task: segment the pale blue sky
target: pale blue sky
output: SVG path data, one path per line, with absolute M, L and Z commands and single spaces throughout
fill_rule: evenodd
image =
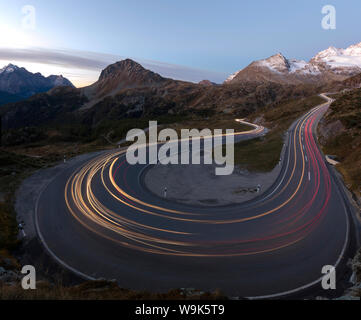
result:
M 217 80 L 244 67 L 254 60 L 267 57 L 280 51 L 287 57 L 308 60 L 319 51 L 331 46 L 346 47 L 351 44 L 361 42 L 361 1 L 357 0 L 301 0 L 249 0 L 225 0 L 221 1 L 205 0 L 104 0 L 100 1 L 78 0 L 32 0 L 24 1 L 16 0 L 8 1 L 0 0 L 0 47 L 12 45 L 11 32 L 1 30 L 4 26 L 30 34 L 32 40 L 24 41 L 24 47 L 43 47 L 49 49 L 65 49 L 69 52 L 76 50 L 80 56 L 82 51 L 109 54 L 107 63 L 118 57 L 129 57 L 141 60 L 150 60 L 216 72 L 207 74 Z M 335 5 L 337 12 L 337 29 L 326 31 L 321 28 L 321 8 L 327 4 Z M 22 14 L 21 9 L 23 5 L 33 5 L 36 10 L 36 29 L 32 31 L 24 31 L 21 27 Z M 15 42 L 19 42 L 20 36 L 13 36 Z M 1 61 L 7 61 L 3 56 Z M 5 32 L 7 37 L 3 38 Z

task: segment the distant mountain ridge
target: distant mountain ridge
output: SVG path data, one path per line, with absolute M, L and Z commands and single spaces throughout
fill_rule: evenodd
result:
M 38 93 L 45 92 L 57 86 L 67 86 L 74 87 L 70 81 L 62 76 L 52 75 L 45 77 L 39 73 L 32 73 L 21 67 L 9 63 L 8 65 L 0 69 L 0 92 L 4 93 L 0 97 L 0 105 L 8 102 L 12 102 L 17 99 L 18 100 L 24 99 Z
M 260 108 L 277 103 L 283 99 L 289 99 L 300 98 L 335 88 L 343 89 L 348 86 L 343 82 L 346 76 L 326 69 L 325 62 L 319 65 L 297 60 L 289 60 L 279 53 L 267 59 L 256 61 L 230 78 L 226 84 L 216 85 L 206 80 L 197 84 L 193 83 L 165 78 L 156 73 L 146 69 L 135 61 L 127 59 L 111 64 L 102 71 L 97 81 L 89 86 L 81 88 L 58 86 L 20 102 L 9 104 L 0 110 L 3 129 L 14 129 L 27 126 L 76 124 L 93 128 L 100 126 L 109 129 L 112 122 L 127 119 L 144 119 L 164 117 L 184 117 L 184 115 L 201 115 L 205 117 L 224 113 L 238 118 L 244 117 Z M 14 66 L 9 66 L 8 70 L 2 68 L 2 73 L 13 73 Z M 57 79 L 62 84 L 63 79 L 56 77 L 48 77 L 54 85 Z M 357 78 L 352 80 L 353 85 L 357 85 Z M 324 54 L 316 60 L 325 59 Z M 348 69 L 346 74 L 353 73 Z
M 231 75 L 224 83 L 233 83 L 245 81 L 273 81 L 281 83 L 291 83 L 295 84 L 302 83 L 321 83 L 323 84 L 334 81 L 342 81 L 347 78 L 361 73 L 361 43 L 351 46 L 346 49 L 339 49 L 332 47 L 320 52 L 316 55 L 308 62 L 302 60 L 292 59 L 288 59 L 279 53 L 266 59 L 255 61 L 245 68 Z
M 289 98 L 302 96 L 304 92 L 315 91 L 313 86 L 301 86 L 297 88 L 293 85 L 283 85 L 276 83 L 243 82 L 234 86 L 213 84 L 209 81 L 203 81 L 199 84 L 164 78 L 158 74 L 144 68 L 138 63 L 129 59 L 125 59 L 109 66 L 102 71 L 97 82 L 85 88 L 57 87 L 44 93 L 38 94 L 26 100 L 17 103 L 9 104 L 0 111 L 4 130 L 28 126 L 73 124 L 89 126 L 94 128 L 105 123 L 128 119 L 134 119 L 168 117 L 184 117 L 184 115 L 200 115 L 207 117 L 218 113 L 233 114 L 238 117 L 242 117 L 259 108 L 278 101 L 286 97 Z

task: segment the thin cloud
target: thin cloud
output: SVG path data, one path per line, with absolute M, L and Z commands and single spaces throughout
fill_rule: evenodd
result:
M 66 69 L 68 74 L 71 69 L 79 70 L 89 70 L 93 75 L 95 70 L 99 72 L 108 65 L 117 61 L 124 59 L 125 57 L 115 55 L 75 50 L 36 48 L 0 48 L 0 60 L 19 61 L 30 63 L 36 63 L 46 65 L 50 65 Z M 194 82 L 198 82 L 205 79 L 218 83 L 222 82 L 227 78 L 227 74 L 223 73 L 203 70 L 177 65 L 155 61 L 142 59 L 133 59 L 140 63 L 146 68 L 158 73 L 165 77 L 181 80 Z
M 103 55 L 99 54 L 98 56 L 96 53 L 94 58 L 90 57 L 88 53 L 84 52 L 83 56 L 81 56 L 74 51 L 74 53 L 68 52 L 64 50 L 53 50 L 38 48 L 25 48 L 27 49 L 19 48 L 0 48 L 0 60 L 13 60 L 36 63 L 47 64 L 59 66 L 69 68 L 73 68 L 91 70 L 97 70 L 105 66 L 108 60 L 101 59 Z

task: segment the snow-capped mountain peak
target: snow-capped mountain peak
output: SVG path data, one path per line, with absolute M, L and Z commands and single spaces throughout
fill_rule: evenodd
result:
M 354 45 L 352 45 L 345 49 L 339 49 L 332 47 L 317 54 L 310 62 L 323 64 L 329 69 L 338 74 L 342 73 L 347 74 L 355 74 L 361 72 L 361 43 Z
M 1 69 L 0 70 L 0 74 L 3 73 L 10 73 L 15 71 L 15 70 L 19 69 L 19 67 L 10 63 L 11 64 L 9 64 Z
M 344 54 L 350 56 L 361 56 L 361 41 L 360 43 L 353 45 L 344 50 Z
M 45 77 L 39 73 L 33 73 L 28 71 L 24 68 L 11 64 L 9 64 L 1 69 L 0 70 L 0 91 L 6 92 L 12 94 L 26 98 L 31 96 L 36 93 L 45 92 L 57 86 L 73 86 L 71 82 L 67 79 L 61 76 L 53 76 Z
M 253 62 L 247 67 L 230 76 L 225 83 L 233 83 L 241 81 L 271 81 L 291 83 L 310 82 L 315 83 L 339 80 L 343 80 L 347 77 L 361 73 L 361 43 L 358 44 L 352 45 L 345 49 L 340 49 L 333 46 L 316 54 L 309 62 L 303 60 L 289 59 L 285 58 L 281 53 L 274 55 L 269 58 Z
M 339 49 L 332 46 L 329 48 L 318 53 L 314 58 L 315 61 L 318 61 L 329 58 L 330 57 L 342 55 L 344 50 L 343 49 Z

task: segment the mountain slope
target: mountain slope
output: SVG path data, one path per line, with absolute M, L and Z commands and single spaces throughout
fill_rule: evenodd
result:
M 0 91 L 0 106 L 5 104 L 19 101 L 24 99 L 24 97 L 15 94 L 7 93 L 9 92 Z
M 81 95 L 78 89 L 67 86 L 63 86 L 61 87 L 56 87 L 45 93 L 40 93 L 20 102 L 9 104 L 0 108 L 0 114 L 3 129 L 9 129 L 35 126 L 39 127 L 44 125 L 49 126 L 56 124 L 65 125 L 70 124 L 69 119 L 75 119 L 76 115 L 73 114 L 83 104 L 88 100 L 85 97 Z
M 332 155 L 336 155 L 340 163 L 336 168 L 341 172 L 348 187 L 361 199 L 360 180 L 361 182 L 361 89 L 356 89 L 351 91 L 337 95 L 336 100 L 330 107 L 324 118 L 321 122 L 319 128 L 320 141 L 323 146 L 325 153 Z
M 360 88 L 361 86 L 361 73 L 358 74 L 347 79 L 343 81 L 344 86 L 354 88 Z

